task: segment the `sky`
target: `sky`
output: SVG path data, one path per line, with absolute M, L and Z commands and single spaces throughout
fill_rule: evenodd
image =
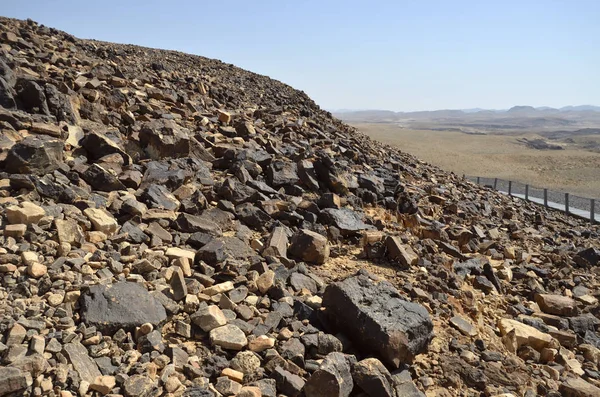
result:
M 304 91 L 325 109 L 384 109 L 398 111 L 483 108 L 503 109 L 518 105 L 562 107 L 567 105 L 600 104 L 600 0 L 434 1 L 277 0 L 234 1 L 230 0 L 199 1 L 111 0 L 92 1 L 30 0 L 0 0 L 0 15 L 23 19 L 29 18 L 80 37 L 182 51 L 221 60 L 260 74 L 267 75 Z

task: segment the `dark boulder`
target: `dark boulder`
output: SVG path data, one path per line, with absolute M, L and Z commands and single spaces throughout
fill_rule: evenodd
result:
M 140 143 L 144 149 L 149 158 L 156 159 L 185 157 L 190 154 L 191 147 L 189 135 L 187 130 L 179 126 L 171 120 L 155 120 L 144 125 L 139 133 Z
M 344 281 L 331 284 L 326 288 L 323 298 L 323 305 L 331 322 L 350 337 L 361 350 L 368 354 L 377 354 L 388 364 L 397 368 L 402 364 L 412 362 L 415 355 L 426 351 L 429 343 L 433 336 L 433 324 L 429 314 L 422 305 L 406 301 L 390 283 L 385 281 L 375 282 L 365 275 L 359 275 L 348 278 Z
M 16 144 L 9 150 L 6 160 L 6 171 L 10 173 L 44 175 L 58 169 L 63 160 L 63 155 L 64 143 L 60 140 L 45 136 L 34 136 L 33 135 L 25 138 Z
M 354 387 L 351 370 L 351 364 L 357 360 L 352 356 L 347 356 L 342 353 L 335 352 L 327 355 L 319 367 L 310 377 L 305 384 L 304 391 L 306 397 L 317 397 L 321 396 L 336 397 L 348 397 L 351 393 Z
M 115 175 L 111 174 L 108 170 L 97 164 L 93 164 L 83 173 L 82 177 L 87 183 L 95 189 L 102 191 L 109 192 L 117 190 L 125 190 L 126 188 L 120 180 Z
M 365 223 L 360 215 L 356 212 L 347 208 L 338 209 L 334 208 L 328 208 L 321 211 L 319 215 L 323 223 L 337 227 L 342 233 L 345 236 L 353 235 L 363 230 L 375 229 L 374 227 Z
M 89 291 L 80 298 L 82 322 L 89 326 L 94 326 L 101 332 L 105 334 L 111 334 L 122 328 L 127 331 L 134 331 L 136 327 L 148 322 L 157 326 L 166 319 L 166 312 L 164 308 L 141 284 L 132 282 L 119 282 L 109 286 L 101 285 L 95 285 L 90 287 Z

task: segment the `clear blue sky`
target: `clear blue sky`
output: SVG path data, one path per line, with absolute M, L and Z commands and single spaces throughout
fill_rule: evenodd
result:
M 29 0 L 1 0 L 0 14 L 23 19 L 29 18 L 80 37 L 178 50 L 218 59 L 280 80 L 306 92 L 324 108 L 415 110 L 451 108 L 507 108 L 514 105 L 553 106 L 588 104 L 600 105 L 600 1 L 519 0 L 487 1 L 358 1 L 268 0 L 242 1 L 224 0 L 202 1 L 109 0 L 91 1 Z

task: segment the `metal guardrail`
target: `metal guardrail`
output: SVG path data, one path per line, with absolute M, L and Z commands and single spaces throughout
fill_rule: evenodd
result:
M 547 208 L 551 208 L 559 210 L 571 215 L 587 219 L 593 223 L 600 222 L 600 208 L 596 208 L 596 199 L 582 197 L 568 193 L 556 191 L 545 188 L 541 188 L 519 182 L 496 178 L 492 178 L 464 175 L 464 178 L 479 185 L 486 186 L 503 193 L 545 206 Z

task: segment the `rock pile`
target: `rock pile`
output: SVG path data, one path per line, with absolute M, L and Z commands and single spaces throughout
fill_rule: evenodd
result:
M 180 53 L 78 39 L 34 22 L 0 19 L 0 396 L 255 396 L 535 396 L 597 396 L 600 392 L 599 229 L 593 226 L 474 185 L 394 149 L 372 141 L 333 118 L 302 93 L 283 84 L 218 61 Z

